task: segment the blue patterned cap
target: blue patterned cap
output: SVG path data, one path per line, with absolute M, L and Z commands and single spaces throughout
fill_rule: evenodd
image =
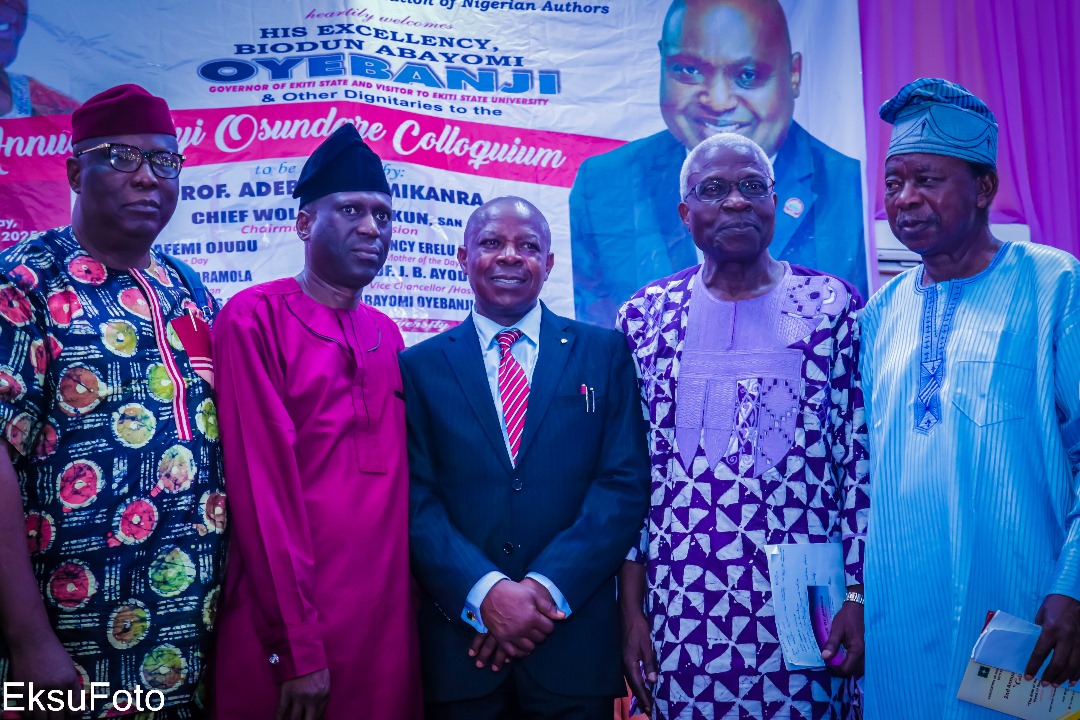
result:
M 894 125 L 886 157 L 907 153 L 926 153 L 957 157 L 968 161 L 996 166 L 998 139 L 998 126 L 994 115 L 985 103 L 960 85 L 939 78 L 921 78 L 903 87 L 896 96 L 882 105 L 879 110 L 880 119 Z

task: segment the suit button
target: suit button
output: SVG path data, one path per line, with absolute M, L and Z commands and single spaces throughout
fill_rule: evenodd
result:
M 476 617 L 474 612 L 470 611 L 467 611 L 466 616 L 469 621 L 475 621 Z
M 523 484 L 520 480 L 516 479 L 512 483 L 512 489 L 515 491 L 521 491 L 523 488 Z
M 514 549 L 514 545 L 510 542 L 506 542 L 503 546 L 503 551 L 507 554 L 512 554 Z

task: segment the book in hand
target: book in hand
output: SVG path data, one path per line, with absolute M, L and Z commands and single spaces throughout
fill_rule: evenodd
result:
M 990 612 L 983 631 L 976 642 L 957 695 L 958 699 L 1027 720 L 1080 720 L 1080 693 L 1066 687 L 1042 686 L 1040 678 L 1049 660 L 1042 667 L 1033 681 L 1024 680 L 1024 669 L 1041 631 L 1040 626 L 1001 612 Z

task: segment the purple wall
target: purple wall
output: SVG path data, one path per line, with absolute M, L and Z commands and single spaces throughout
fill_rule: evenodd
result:
M 1074 124 L 1080 109 L 1080 6 L 1075 0 L 860 0 L 868 153 L 868 176 L 872 219 L 885 218 L 882 201 L 882 167 L 891 127 L 879 120 L 876 109 L 906 83 L 921 76 L 942 77 L 961 84 L 986 101 L 998 119 L 1000 131 L 998 168 L 1002 184 L 992 213 L 994 222 L 1029 224 L 1032 240 L 1080 254 L 1080 140 Z

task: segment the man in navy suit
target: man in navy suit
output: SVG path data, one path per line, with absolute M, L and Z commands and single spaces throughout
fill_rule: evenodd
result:
M 473 312 L 462 324 L 408 350 L 400 356 L 406 400 L 411 481 L 411 544 L 414 572 L 423 592 L 419 623 L 428 720 L 508 720 L 521 717 L 567 720 L 611 717 L 614 697 L 623 695 L 615 574 L 638 537 L 648 504 L 649 474 L 646 437 L 633 364 L 621 334 L 558 317 L 537 300 L 553 265 L 548 223 L 536 207 L 521 198 L 505 197 L 487 202 L 469 218 L 458 257 L 476 294 Z
M 647 283 L 700 262 L 693 240 L 675 209 L 679 203 L 679 172 L 687 152 L 708 136 L 721 132 L 736 132 L 751 138 L 766 151 L 776 168 L 777 220 L 771 252 L 775 258 L 834 274 L 853 283 L 865 296 L 867 287 L 860 163 L 825 145 L 792 120 L 795 99 L 800 93 L 802 54 L 792 53 L 786 18 L 777 0 L 675 0 L 667 12 L 660 47 L 662 62 L 660 105 L 668 129 L 583 162 L 569 197 L 576 319 L 611 327 L 619 305 Z

